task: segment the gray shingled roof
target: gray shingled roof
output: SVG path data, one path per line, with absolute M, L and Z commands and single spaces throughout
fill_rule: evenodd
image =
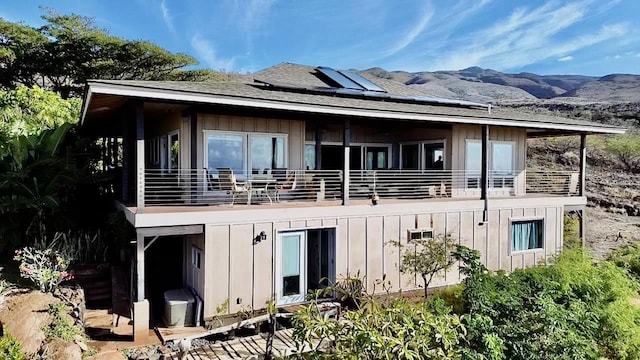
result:
M 598 130 L 615 130 L 620 128 L 598 123 L 548 115 L 536 114 L 508 108 L 500 108 L 494 107 L 490 113 L 485 109 L 465 107 L 395 102 L 353 97 L 344 97 L 335 95 L 276 90 L 257 83 L 249 83 L 254 79 L 264 81 L 291 84 L 305 87 L 328 87 L 314 73 L 314 67 L 283 63 L 244 77 L 244 81 L 218 82 L 141 81 L 127 80 L 89 80 L 89 89 L 100 85 L 128 89 L 133 89 L 154 92 L 167 92 L 179 94 L 191 94 L 214 98 L 232 98 L 282 104 L 305 105 L 335 109 L 384 111 L 392 114 L 413 115 L 427 115 L 479 119 L 493 119 L 545 124 L 585 126 Z M 405 85 L 391 80 L 376 78 L 362 74 L 391 93 L 401 95 L 415 96 L 424 94 Z

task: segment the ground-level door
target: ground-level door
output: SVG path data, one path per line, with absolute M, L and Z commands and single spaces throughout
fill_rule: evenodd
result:
M 311 229 L 307 230 L 278 232 L 276 246 L 276 305 L 303 302 L 308 291 L 324 287 L 335 281 L 335 229 Z

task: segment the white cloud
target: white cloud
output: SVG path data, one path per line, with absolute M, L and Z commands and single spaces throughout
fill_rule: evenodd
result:
M 569 55 L 567 56 L 566 56 L 558 58 L 558 61 L 561 62 L 566 62 L 574 60 L 574 57 Z
M 431 19 L 434 14 L 434 11 L 431 7 L 429 2 L 426 2 L 423 10 L 420 17 L 419 21 L 398 41 L 386 52 L 385 56 L 389 56 L 394 54 L 400 51 L 410 45 L 425 29 L 429 23 Z
M 473 33 L 463 40 L 464 45 L 440 55 L 440 61 L 432 63 L 431 70 L 444 69 L 460 69 L 475 65 L 479 65 L 503 70 L 525 66 L 546 59 L 564 56 L 569 53 L 609 40 L 620 37 L 629 31 L 629 26 L 625 24 L 617 24 L 604 26 L 594 33 L 570 38 L 562 38 L 561 34 L 566 30 L 580 23 L 591 15 L 587 10 L 593 1 L 588 0 L 561 4 L 555 1 L 550 1 L 535 9 L 520 8 L 513 11 L 509 17 L 489 27 Z
M 222 58 L 217 55 L 215 48 L 209 41 L 204 38 L 199 34 L 195 34 L 191 39 L 191 45 L 201 59 L 202 58 L 209 66 L 209 67 L 215 70 L 222 70 L 229 71 L 233 70 L 234 62 L 234 58 Z
M 160 6 L 163 18 L 163 20 L 168 28 L 172 33 L 175 32 L 174 26 L 173 23 L 173 19 L 169 9 L 166 4 L 165 0 L 161 0 Z

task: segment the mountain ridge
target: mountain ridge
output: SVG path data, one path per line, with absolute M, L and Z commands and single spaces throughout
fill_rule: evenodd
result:
M 575 103 L 592 102 L 640 102 L 640 75 L 628 74 L 611 74 L 600 77 L 581 75 L 539 75 L 534 73 L 524 72 L 512 74 L 475 66 L 460 70 L 427 72 L 390 71 L 377 67 L 360 71 L 373 76 L 397 81 L 433 96 L 491 103 L 562 101 Z

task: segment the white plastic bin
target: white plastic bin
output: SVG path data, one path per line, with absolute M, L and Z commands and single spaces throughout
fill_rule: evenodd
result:
M 194 326 L 194 307 L 195 299 L 189 290 L 185 289 L 173 289 L 165 291 L 164 296 L 164 322 L 167 327 L 173 327 Z

